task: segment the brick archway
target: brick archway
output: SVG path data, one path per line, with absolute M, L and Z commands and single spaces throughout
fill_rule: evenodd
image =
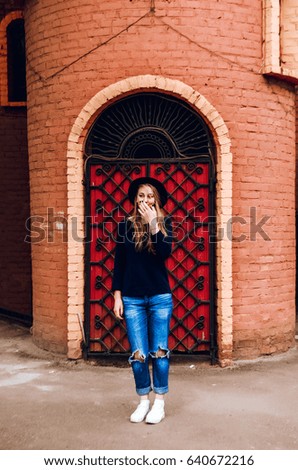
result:
M 67 162 L 68 196 L 68 225 L 69 229 L 68 246 L 68 358 L 77 358 L 81 356 L 81 342 L 83 338 L 82 324 L 84 307 L 84 191 L 82 184 L 84 176 L 83 160 L 84 138 L 89 127 L 101 107 L 108 101 L 127 93 L 143 89 L 170 92 L 192 104 L 206 121 L 213 135 L 217 148 L 217 196 L 216 209 L 217 223 L 219 227 L 227 227 L 228 222 L 232 215 L 232 155 L 230 151 L 231 144 L 227 127 L 216 109 L 196 90 L 180 81 L 158 76 L 143 75 L 128 78 L 104 88 L 91 99 L 84 107 L 78 116 L 71 130 L 68 141 Z M 230 365 L 232 358 L 232 319 L 232 245 L 230 240 L 224 238 L 217 243 L 217 286 L 218 290 L 217 305 L 217 334 L 219 359 L 222 366 Z

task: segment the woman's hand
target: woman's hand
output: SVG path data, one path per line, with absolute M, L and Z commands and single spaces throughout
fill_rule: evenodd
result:
M 123 303 L 120 291 L 115 291 L 114 294 L 114 306 L 113 311 L 116 317 L 117 318 L 121 320 L 123 319 Z
M 148 223 L 150 227 L 155 226 L 156 224 L 157 218 L 157 214 L 156 210 L 154 206 L 150 207 L 146 202 L 143 201 L 139 204 L 138 209 L 140 214 L 146 223 Z

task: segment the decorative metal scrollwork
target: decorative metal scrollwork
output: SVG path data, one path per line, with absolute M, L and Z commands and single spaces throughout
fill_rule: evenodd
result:
M 103 167 L 104 172 L 108 173 L 111 172 L 112 168 L 113 167 L 109 164 L 104 164 Z
M 205 249 L 205 239 L 204 237 L 200 237 L 198 240 L 198 248 L 200 251 L 204 251 Z
M 112 169 L 112 166 L 109 164 L 105 164 L 100 168 L 96 169 L 96 175 L 99 176 L 103 174 L 104 173 L 110 173 Z
M 199 330 L 203 330 L 205 326 L 205 318 L 203 315 L 199 317 L 197 324 L 197 326 Z
M 95 246 L 96 251 L 100 251 L 102 248 L 102 240 L 99 238 L 97 238 L 96 241 L 96 248 Z
M 94 320 L 94 328 L 98 330 L 99 329 L 101 328 L 101 320 L 99 315 L 95 315 Z
M 133 166 L 132 165 L 127 163 L 127 165 L 126 163 L 123 167 L 126 173 L 127 171 L 127 173 L 131 172 L 132 168 L 133 170 Z
M 85 149 L 86 157 L 91 155 L 113 160 L 121 158 L 130 159 L 146 158 L 150 159 L 159 158 L 181 159 L 203 155 L 209 155 L 209 148 L 213 146 L 210 132 L 201 116 L 187 103 L 173 96 L 157 92 L 143 92 L 126 96 L 116 101 L 109 106 L 98 116 L 91 129 L 88 136 Z M 106 167 L 103 171 L 111 171 Z
M 150 153 L 154 158 L 155 154 L 162 158 L 171 158 L 174 152 L 174 147 L 171 143 L 169 139 L 159 130 L 152 128 L 148 127 L 145 129 L 141 129 L 134 132 L 125 139 L 121 146 L 120 151 L 123 155 L 124 158 L 129 158 L 150 157 Z
M 194 162 L 191 162 L 187 164 L 187 170 L 189 171 L 193 171 L 195 169 L 196 165 Z
M 203 290 L 204 288 L 204 284 L 205 278 L 204 276 L 200 276 L 198 279 L 197 285 L 198 289 L 199 290 Z
M 96 201 L 96 206 L 95 211 L 98 212 L 102 209 L 103 205 L 102 200 L 98 199 Z
M 155 171 L 156 175 L 161 175 L 163 173 L 168 173 L 171 168 L 171 164 L 169 163 L 164 163 L 163 165 L 158 167 Z
M 203 212 L 205 211 L 204 198 L 199 198 L 198 203 L 198 208 L 199 212 Z
M 206 156 L 184 159 L 173 146 L 176 158 L 171 157 L 164 160 L 152 158 L 136 160 L 139 150 L 149 149 L 149 143 L 144 143 L 150 132 L 144 128 L 145 139 L 138 138 L 134 142 L 141 145 L 135 148 L 134 160 L 123 160 L 121 154 L 89 159 L 91 170 L 88 175 L 90 179 L 90 195 L 88 201 L 88 207 L 93 218 L 90 218 L 90 242 L 87 247 L 90 251 L 86 258 L 88 265 L 88 291 L 90 295 L 87 308 L 95 304 L 98 309 L 90 308 L 88 322 L 90 337 L 88 346 L 90 354 L 128 352 L 128 345 L 125 327 L 122 322 L 116 319 L 113 313 L 110 283 L 117 230 L 116 222 L 129 214 L 131 207 L 127 202 L 127 188 L 132 180 L 139 175 L 149 175 L 163 181 L 169 192 L 168 208 L 172 218 L 176 241 L 173 245 L 173 253 L 169 260 L 169 274 L 171 278 L 173 297 L 175 306 L 169 339 L 173 352 L 203 352 L 212 347 L 210 312 L 213 308 L 212 285 L 210 278 L 210 266 L 213 261 L 209 240 L 210 229 L 207 217 L 213 214 L 213 204 L 210 198 L 209 175 L 211 165 Z M 181 132 L 188 132 L 181 126 Z M 126 142 L 133 142 L 132 136 Z M 167 137 L 164 133 L 162 139 Z
M 102 284 L 102 277 L 100 276 L 96 276 L 95 283 L 95 289 L 100 289 Z

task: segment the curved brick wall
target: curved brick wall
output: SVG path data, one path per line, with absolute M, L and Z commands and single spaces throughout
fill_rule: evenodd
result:
M 63 220 L 77 194 L 83 195 L 82 187 L 67 192 L 67 182 L 76 181 L 75 174 L 67 173 L 67 158 L 68 140 L 76 120 L 86 105 L 98 92 L 129 77 L 147 74 L 181 81 L 203 95 L 216 110 L 227 126 L 233 155 L 233 215 L 242 218 L 234 220 L 233 265 L 233 291 L 223 278 L 217 280 L 221 293 L 228 292 L 226 299 L 218 298 L 221 310 L 233 308 L 233 330 L 224 332 L 226 319 L 221 324 L 220 335 L 226 338 L 220 351 L 222 362 L 226 359 L 248 358 L 286 350 L 293 344 L 295 315 L 294 280 L 295 261 L 294 240 L 295 97 L 293 87 L 271 78 L 267 79 L 260 75 L 262 60 L 261 2 L 257 0 L 248 1 L 230 0 L 214 4 L 208 0 L 197 2 L 191 0 L 155 1 L 155 13 L 149 11 L 151 1 L 122 0 L 103 2 L 88 0 L 79 6 L 76 0 L 42 0 L 38 2 L 28 1 L 25 13 L 28 62 L 28 120 L 32 215 L 46 217 L 48 208 L 54 209 L 47 233 L 49 240 L 39 240 L 32 246 L 33 262 L 33 292 L 34 338 L 39 345 L 77 357 L 80 353 L 78 348 L 70 350 L 70 339 L 79 344 L 80 337 L 75 304 L 70 311 L 69 287 L 78 288 L 76 305 L 81 306 L 80 291 L 84 282 L 80 273 L 72 272 L 67 277 L 67 245 L 64 239 Z M 224 189 L 218 194 L 217 207 L 218 213 L 231 192 L 231 174 L 223 169 L 220 176 Z M 220 243 L 220 250 L 228 251 L 231 244 L 227 232 L 229 226 L 225 223 L 218 229 L 224 231 L 224 238 Z M 257 233 L 254 240 L 254 225 L 261 221 L 263 216 L 270 217 L 262 227 L 266 235 Z M 73 251 L 69 256 L 81 263 L 83 254 Z M 229 258 L 222 260 L 223 271 L 231 268 Z M 82 172 L 82 162 L 76 161 L 76 167 Z M 69 324 L 69 313 L 75 316 Z

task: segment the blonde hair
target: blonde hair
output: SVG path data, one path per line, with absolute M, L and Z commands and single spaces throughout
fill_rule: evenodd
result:
M 157 225 L 160 231 L 165 235 L 167 235 L 164 222 L 165 216 L 164 212 L 160 206 L 160 199 L 159 194 L 156 188 L 152 185 L 145 183 L 139 186 L 135 199 L 133 212 L 128 220 L 132 222 L 134 232 L 133 237 L 135 244 L 136 251 L 141 251 L 147 249 L 151 253 L 155 253 L 155 252 L 148 224 L 144 224 L 141 216 L 138 210 L 137 198 L 138 192 L 140 187 L 144 186 L 148 186 L 152 190 L 155 200 L 155 207 L 157 214 Z

